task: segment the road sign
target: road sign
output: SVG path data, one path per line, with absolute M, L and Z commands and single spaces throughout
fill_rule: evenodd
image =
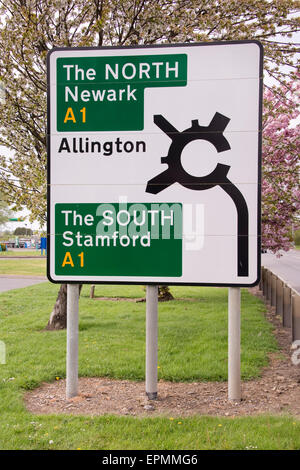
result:
M 256 41 L 171 45 L 144 47 L 65 48 L 52 50 L 48 56 L 48 275 L 52 282 L 185 284 L 247 286 L 258 283 L 260 264 L 260 181 L 262 70 L 262 46 Z

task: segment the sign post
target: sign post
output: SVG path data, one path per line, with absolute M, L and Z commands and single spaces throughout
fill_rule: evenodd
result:
M 158 372 L 157 368 L 158 364 L 157 360 L 158 356 L 158 286 L 147 285 L 146 296 L 146 394 L 150 400 L 155 400 L 157 397 L 157 376 Z
M 228 290 L 228 399 L 231 401 L 240 401 L 241 397 L 241 386 L 240 363 L 240 287 L 230 287 Z
M 79 308 L 79 284 L 68 284 L 67 287 L 67 348 L 66 371 L 66 394 L 67 400 L 78 395 L 78 330 Z
M 256 41 L 230 41 L 232 42 L 125 47 L 79 48 L 54 48 L 48 55 L 48 218 L 47 269 L 49 281 L 57 283 L 124 284 L 147 284 L 148 300 L 146 391 L 149 396 L 156 393 L 154 368 L 157 331 L 153 285 L 190 285 L 223 286 L 235 289 L 257 285 L 260 275 L 260 214 L 262 74 L 262 46 Z M 237 328 L 236 316 L 232 327 Z

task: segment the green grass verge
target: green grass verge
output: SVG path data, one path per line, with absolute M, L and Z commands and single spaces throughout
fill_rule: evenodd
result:
M 0 254 L 0 258 L 5 257 L 7 258 L 12 257 L 40 257 L 41 255 L 41 250 L 10 250 L 6 251 L 1 251 Z
M 37 275 L 42 276 L 46 276 L 46 260 L 38 258 L 39 259 L 0 259 L 0 275 L 16 275 L 35 276 Z
M 25 411 L 22 399 L 24 390 L 34 388 L 42 382 L 55 380 L 56 376 L 65 377 L 65 361 L 66 331 L 49 332 L 44 330 L 59 287 L 46 282 L 38 285 L 1 294 L 0 339 L 5 342 L 7 351 L 7 363 L 0 366 L 0 449 L 208 449 L 296 449 L 300 447 L 300 422 L 287 416 L 281 417 L 264 416 L 252 418 L 230 418 L 196 417 L 171 420 L 167 418 L 99 417 L 65 416 L 35 416 Z M 159 378 L 175 381 L 227 380 L 227 289 L 195 287 L 173 287 L 172 292 L 179 300 L 159 304 Z M 89 300 L 89 286 L 84 286 L 80 300 L 79 375 L 84 376 L 104 376 L 143 381 L 145 370 L 145 303 Z M 267 353 L 278 350 L 271 328 L 263 316 L 264 305 L 243 289 L 242 294 L 242 375 L 245 380 L 258 376 L 267 362 Z M 96 286 L 96 296 L 140 297 L 145 294 L 142 286 Z
M 177 287 L 172 289 L 175 297 L 191 299 L 160 303 L 159 308 L 159 378 L 175 381 L 211 380 L 227 380 L 227 289 Z M 136 380 L 144 380 L 145 344 L 145 303 L 89 300 L 89 286 L 84 286 L 80 301 L 80 324 L 79 373 L 83 376 L 106 376 Z M 0 298 L 4 317 L 3 323 L 0 327 L 2 340 L 8 345 L 8 365 L 13 362 L 17 381 L 21 387 L 27 388 L 31 384 L 36 385 L 42 380 L 53 380 L 56 375 L 65 376 L 65 351 L 66 331 L 53 332 L 43 331 L 56 298 L 58 287 L 47 282 L 29 288 L 2 293 Z M 258 376 L 262 367 L 267 365 L 267 353 L 276 350 L 276 344 L 271 331 L 271 327 L 262 316 L 264 305 L 245 290 L 242 294 L 243 311 L 242 316 L 242 378 L 248 379 Z M 97 286 L 96 295 L 109 296 L 113 288 L 117 296 L 141 297 L 144 293 L 142 286 Z M 39 362 L 32 353 L 33 350 L 39 350 Z M 31 373 L 27 376 L 23 372 L 24 368 Z
M 287 417 L 274 417 L 268 416 L 228 419 L 230 418 L 197 417 L 171 420 L 166 418 L 140 418 L 105 416 L 101 417 L 50 416 L 30 416 L 20 409 L 17 419 L 12 412 L 1 417 L 3 421 L 1 435 L 0 449 L 23 449 L 44 450 L 48 449 L 89 450 L 129 450 L 133 449 L 142 450 L 242 450 L 246 449 L 273 450 L 295 450 L 300 448 L 300 421 L 294 421 Z

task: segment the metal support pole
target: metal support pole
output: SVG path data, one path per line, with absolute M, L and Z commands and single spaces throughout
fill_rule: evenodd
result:
M 230 287 L 228 291 L 228 399 L 232 401 L 241 401 L 241 387 L 240 364 L 240 287 Z
M 157 399 L 157 371 L 158 349 L 158 286 L 147 285 L 146 290 L 146 394 L 149 400 L 153 400 Z
M 67 349 L 66 372 L 66 398 L 69 399 L 78 395 L 78 331 L 79 297 L 79 284 L 68 284 L 67 287 Z

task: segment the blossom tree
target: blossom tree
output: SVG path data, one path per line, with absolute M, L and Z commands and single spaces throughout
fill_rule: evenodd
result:
M 272 89 L 266 89 L 264 96 L 263 137 L 262 160 L 263 169 L 262 182 L 262 247 L 276 253 L 281 250 L 288 251 L 292 246 L 292 227 L 297 228 L 300 222 L 299 218 L 300 202 L 299 172 L 300 138 L 299 131 L 300 127 L 298 118 L 300 114 L 299 105 L 299 96 L 300 86 L 299 82 L 294 82 L 287 88 L 282 86 L 280 90 Z

